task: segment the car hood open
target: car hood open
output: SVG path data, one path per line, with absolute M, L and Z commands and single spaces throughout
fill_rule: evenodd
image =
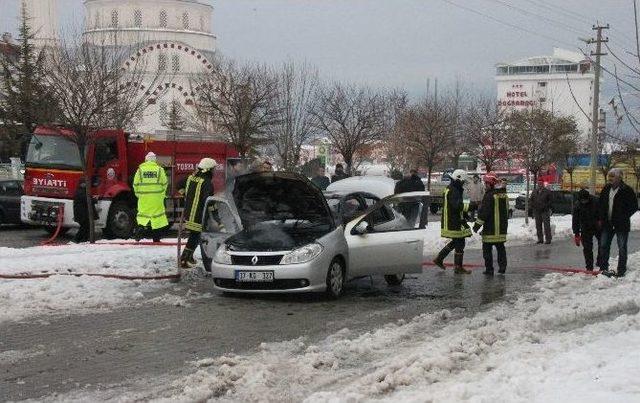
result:
M 260 223 L 276 220 L 300 220 L 304 219 L 314 222 L 322 222 L 334 226 L 333 218 L 325 198 L 320 190 L 305 177 L 295 173 L 285 172 L 268 172 L 266 173 L 256 173 L 240 176 L 236 178 L 232 195 L 235 206 L 244 228 L 250 228 Z

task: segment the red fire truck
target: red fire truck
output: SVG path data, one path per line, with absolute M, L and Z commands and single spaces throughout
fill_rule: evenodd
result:
M 149 151 L 156 153 L 158 163 L 166 168 L 169 184 L 166 202 L 169 221 L 175 221 L 181 210 L 178 186 L 183 179 L 195 170 L 197 163 L 204 157 L 212 157 L 218 162 L 213 180 L 216 191 L 224 188 L 228 161 L 237 160 L 237 153 L 229 144 L 220 142 L 174 139 L 150 139 L 119 130 L 101 129 L 92 134 L 91 141 L 86 153 L 87 174 L 91 179 L 91 193 L 97 201 L 98 217 L 95 228 L 102 228 L 105 237 L 126 238 L 131 235 L 135 224 L 136 199 L 132 190 L 133 176 Z M 38 127 L 32 136 L 27 153 L 24 180 L 25 194 L 21 200 L 21 221 L 34 225 L 41 225 L 49 231 L 54 231 L 60 210 L 63 214 L 62 227 L 66 229 L 79 226 L 73 221 L 73 198 L 80 179 L 83 175 L 79 151 L 73 140 L 73 131 L 58 127 Z

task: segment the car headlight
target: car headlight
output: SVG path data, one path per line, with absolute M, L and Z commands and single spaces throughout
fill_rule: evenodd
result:
M 213 258 L 214 262 L 220 264 L 224 264 L 228 265 L 232 264 L 231 257 L 232 256 L 228 253 L 227 248 L 225 244 L 222 244 L 216 251 Z
M 298 264 L 307 262 L 317 257 L 321 253 L 323 249 L 322 245 L 315 243 L 311 243 L 300 248 L 296 249 L 291 252 L 287 254 L 282 258 L 280 263 L 281 265 L 292 264 Z

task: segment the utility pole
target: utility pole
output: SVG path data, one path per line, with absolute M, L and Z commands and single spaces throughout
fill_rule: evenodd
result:
M 598 157 L 598 153 L 599 111 L 600 72 L 601 73 L 600 57 L 607 54 L 601 52 L 601 44 L 604 42 L 608 42 L 608 38 L 602 39 L 602 29 L 609 29 L 609 25 L 603 26 L 598 24 L 593 26 L 592 29 L 597 31 L 596 39 L 592 39 L 586 42 L 590 44 L 595 42 L 596 46 L 596 52 L 591 52 L 591 56 L 596 56 L 595 65 L 595 75 L 593 89 L 594 87 L 592 115 L 591 119 L 592 123 L 591 144 L 591 164 L 590 191 L 594 196 L 596 192 L 596 177 Z

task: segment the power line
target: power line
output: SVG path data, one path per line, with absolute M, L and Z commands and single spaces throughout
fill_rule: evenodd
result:
M 571 44 L 567 42 L 532 30 L 515 25 L 482 12 L 469 7 L 458 4 L 450 0 L 441 0 L 444 2 L 466 11 L 476 14 L 493 21 L 498 23 L 523 32 L 542 38 L 549 40 L 556 43 L 560 43 L 572 47 L 576 44 Z
M 557 5 L 555 4 L 550 4 L 542 0 L 528 0 L 528 2 L 538 6 L 549 10 L 555 12 L 559 12 L 571 18 L 577 19 L 584 23 L 588 24 L 592 24 L 593 21 L 588 17 Z
M 522 14 L 535 17 L 548 22 L 557 26 L 565 30 L 575 33 L 579 35 L 583 35 L 584 31 L 579 30 L 559 21 L 552 19 L 547 17 L 525 9 L 508 3 L 502 0 L 488 0 L 502 5 L 518 12 Z

